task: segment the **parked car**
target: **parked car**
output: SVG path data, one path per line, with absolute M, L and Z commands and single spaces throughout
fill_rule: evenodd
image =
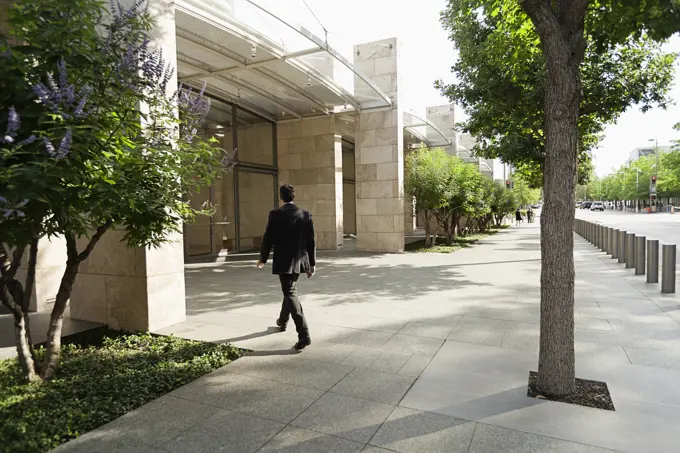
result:
M 592 203 L 591 201 L 586 201 L 582 203 L 582 209 L 591 209 Z
M 604 211 L 604 204 L 601 202 L 593 202 L 590 209 L 592 210 L 590 211 Z
M 578 201 L 577 203 L 576 201 L 576 208 L 578 209 L 582 208 L 582 206 L 583 202 Z

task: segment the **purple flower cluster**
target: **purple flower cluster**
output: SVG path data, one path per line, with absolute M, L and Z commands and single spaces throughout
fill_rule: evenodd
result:
M 104 46 L 103 53 L 110 55 L 120 55 L 119 49 L 123 48 L 123 56 L 119 60 L 114 72 L 116 78 L 123 86 L 136 92 L 160 90 L 164 93 L 175 71 L 164 59 L 161 50 L 149 50 L 150 40 L 146 34 L 139 33 L 137 25 L 142 16 L 148 14 L 148 6 L 146 0 L 137 0 L 133 6 L 126 10 L 118 1 L 110 0 L 110 8 L 113 18 Z
M 191 87 L 184 88 L 181 84 L 175 95 L 183 122 L 180 127 L 180 138 L 185 140 L 190 143 L 196 134 L 198 128 L 205 118 L 210 110 L 211 102 L 204 95 L 206 85 L 205 82 L 202 88 L 197 94 L 193 93 Z
M 60 160 L 68 156 L 70 149 L 73 137 L 72 136 L 72 130 L 68 129 L 60 142 L 59 147 L 56 149 L 52 142 L 47 137 L 43 137 L 43 141 L 46 150 L 49 155 L 57 160 Z
M 7 127 L 4 136 L 0 138 L 0 143 L 10 144 L 14 142 L 20 127 L 20 119 L 14 107 L 10 107 L 8 114 Z
M 13 106 L 9 108 L 7 126 L 4 136 L 0 136 L 0 144 L 10 145 L 15 143 L 21 124 L 20 117 Z M 25 139 L 16 143 L 17 148 L 34 142 L 36 138 L 33 134 Z
M 5 217 L 15 216 L 21 218 L 25 217 L 25 213 L 20 209 L 28 204 L 29 200 L 26 199 L 12 207 L 6 207 L 0 208 L 0 213 Z M 6 206 L 10 204 L 8 200 L 0 195 L 0 204 Z
M 59 65 L 59 84 L 55 80 L 53 74 L 47 74 L 47 85 L 41 82 L 33 86 L 33 91 L 40 101 L 49 108 L 54 114 L 59 114 L 66 119 L 75 118 L 79 119 L 85 117 L 87 114 L 84 109 L 88 99 L 92 92 L 92 88 L 86 85 L 77 93 L 74 85 L 68 82 L 68 75 L 65 62 L 62 60 Z

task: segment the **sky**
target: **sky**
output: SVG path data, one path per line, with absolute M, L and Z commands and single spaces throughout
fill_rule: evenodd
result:
M 439 13 L 445 8 L 446 0 L 419 0 L 415 2 L 403 2 L 401 7 L 393 0 L 286 0 L 285 4 L 288 11 L 294 10 L 297 22 L 308 27 L 315 34 L 323 36 L 322 26 L 327 30 L 330 44 L 351 60 L 351 45 L 393 37 L 399 38 L 401 65 L 400 88 L 405 109 L 424 115 L 425 107 L 449 103 L 433 86 L 434 80 L 441 79 L 451 84 L 455 79 L 450 69 L 457 57 L 456 51 L 439 21 Z M 617 124 L 608 127 L 599 148 L 594 151 L 594 163 L 597 174 L 603 176 L 627 161 L 631 149 L 650 145 L 649 139 L 657 139 L 660 146 L 670 144 L 672 140 L 680 140 L 680 132 L 673 131 L 673 125 L 680 122 L 680 61 L 676 65 L 676 83 L 670 95 L 678 103 L 666 110 L 654 109 L 643 115 L 637 108 L 632 108 L 621 116 Z M 680 37 L 676 37 L 666 46 L 669 51 L 680 52 Z M 464 117 L 464 113 L 458 108 L 456 112 L 460 120 Z M 264 0 L 260 3 L 278 2 L 282 0 Z

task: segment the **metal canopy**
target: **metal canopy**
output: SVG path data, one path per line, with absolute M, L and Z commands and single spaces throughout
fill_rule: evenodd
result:
M 424 119 L 410 112 L 403 112 L 404 124 L 404 129 L 429 147 L 440 146 L 449 146 L 453 144 L 436 126 L 426 119 Z
M 363 75 L 325 41 L 304 28 L 282 19 L 260 4 L 250 0 L 176 0 L 176 19 L 178 75 L 180 83 L 198 87 L 207 82 L 207 92 L 243 107 L 273 121 L 343 112 L 359 111 L 368 108 L 383 108 L 391 105 L 390 98 L 377 87 L 370 79 Z

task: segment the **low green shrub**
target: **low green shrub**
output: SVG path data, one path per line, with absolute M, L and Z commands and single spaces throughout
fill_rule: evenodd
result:
M 82 335 L 82 346 L 67 340 L 63 347 L 60 368 L 56 378 L 48 382 L 27 384 L 22 381 L 17 359 L 0 360 L 0 453 L 33 453 L 44 452 L 102 425 L 234 360 L 242 355 L 242 351 L 229 345 L 221 345 L 188 340 L 170 336 L 157 336 L 149 334 L 122 334 L 111 331 L 98 337 L 96 332 Z M 44 349 L 39 349 L 37 354 L 44 355 Z

